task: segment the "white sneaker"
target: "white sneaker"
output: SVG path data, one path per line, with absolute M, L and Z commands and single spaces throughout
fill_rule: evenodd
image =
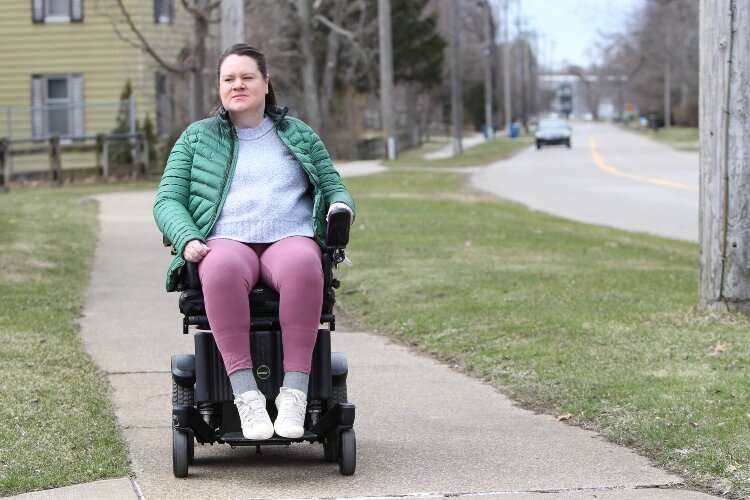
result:
M 263 394 L 256 390 L 252 390 L 241 394 L 235 398 L 234 403 L 237 407 L 240 416 L 243 436 L 247 439 L 260 440 L 268 439 L 272 437 L 274 433 L 274 428 L 266 408 L 266 399 Z
M 307 396 L 304 392 L 298 390 L 285 387 L 281 387 L 280 392 L 275 401 L 278 411 L 278 415 L 274 425 L 274 430 L 279 436 L 289 438 L 298 438 L 303 436 Z

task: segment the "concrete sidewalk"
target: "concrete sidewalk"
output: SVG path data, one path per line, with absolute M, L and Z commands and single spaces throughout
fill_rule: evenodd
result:
M 151 218 L 152 191 L 99 195 L 101 235 L 81 325 L 81 337 L 94 360 L 109 376 L 118 419 L 129 446 L 135 480 L 126 478 L 27 494 L 19 498 L 34 500 L 79 498 L 166 499 L 245 498 L 436 498 L 455 496 L 498 498 L 623 499 L 704 499 L 712 496 L 684 489 L 681 478 L 650 465 L 649 461 L 626 448 L 615 446 L 596 434 L 517 407 L 494 388 L 383 337 L 360 332 L 334 332 L 333 349 L 347 353 L 350 362 L 349 399 L 357 404 L 357 470 L 354 476 L 342 477 L 336 465 L 324 461 L 322 447 L 305 444 L 266 449 L 258 456 L 254 449 L 196 445 L 196 460 L 187 479 L 174 479 L 171 468 L 171 384 L 168 361 L 172 354 L 193 352 L 191 336 L 181 335 L 181 316 L 177 308 L 177 295 L 164 293 L 165 270 L 171 258 Z M 338 272 L 346 291 L 346 267 Z

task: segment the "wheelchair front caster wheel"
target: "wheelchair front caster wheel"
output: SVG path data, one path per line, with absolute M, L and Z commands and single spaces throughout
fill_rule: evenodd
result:
M 189 433 L 176 430 L 173 430 L 173 473 L 175 477 L 182 478 L 187 477 L 189 464 L 192 460 L 191 445 L 192 437 Z
M 339 453 L 338 460 L 340 473 L 343 475 L 351 475 L 354 473 L 356 466 L 356 441 L 354 429 L 346 429 L 340 433 L 339 440 L 339 445 L 338 449 Z

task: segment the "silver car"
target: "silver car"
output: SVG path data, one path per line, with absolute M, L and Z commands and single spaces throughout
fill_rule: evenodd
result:
M 566 145 L 569 149 L 571 146 L 571 130 L 568 124 L 564 120 L 558 119 L 545 119 L 540 121 L 535 134 L 536 142 L 536 148 L 540 150 L 543 146 L 550 145 Z

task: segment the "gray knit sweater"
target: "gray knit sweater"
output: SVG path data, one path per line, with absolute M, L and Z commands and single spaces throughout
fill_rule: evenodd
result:
M 266 116 L 256 128 L 237 128 L 239 146 L 237 163 L 226 200 L 219 216 L 207 239 L 229 239 L 249 243 L 271 243 L 290 236 L 313 236 L 312 225 L 313 202 L 309 189 L 309 179 L 299 163 L 275 132 L 273 122 Z

